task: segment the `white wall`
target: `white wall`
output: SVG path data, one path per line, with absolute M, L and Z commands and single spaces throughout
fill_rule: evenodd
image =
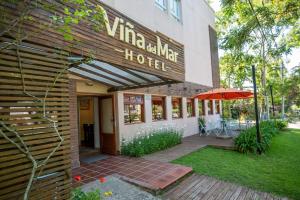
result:
M 99 119 L 99 100 L 98 102 L 99 98 L 98 97 L 94 97 L 93 101 L 94 103 L 94 113 L 93 111 L 94 115 L 94 147 L 96 148 L 100 148 L 100 137 L 99 132 L 100 134 Z
M 220 123 L 222 111 L 222 105 L 220 102 L 220 114 L 217 114 L 217 110 L 216 105 L 214 99 L 213 102 L 213 114 L 208 114 L 208 102 L 209 101 L 205 100 L 205 114 L 204 118 L 206 123 L 207 130 L 216 128 L 220 126 Z
M 114 8 L 132 19 L 154 31 L 158 31 L 183 44 L 185 48 L 185 59 L 186 81 L 200 84 L 208 86 L 212 86 L 211 60 L 210 53 L 209 35 L 208 26 L 210 25 L 214 28 L 214 20 L 215 16 L 213 11 L 204 0 L 181 0 L 182 4 L 182 22 L 179 22 L 166 11 L 163 11 L 155 5 L 155 0 L 101 0 L 106 4 Z
M 152 103 L 150 94 L 144 94 L 145 106 L 145 122 L 137 124 L 124 124 L 124 107 L 123 96 L 124 96 L 123 92 L 117 92 L 117 108 L 118 112 L 117 119 L 119 137 L 120 141 L 123 139 L 129 139 L 140 133 L 141 134 L 145 133 L 146 131 L 153 130 L 165 127 L 173 127 L 184 130 L 183 136 L 185 137 L 199 133 L 198 122 L 199 113 L 198 108 L 198 101 L 195 101 L 195 109 L 196 117 L 187 117 L 186 99 L 187 98 L 183 97 L 183 119 L 172 119 L 172 109 L 171 96 L 166 96 L 166 112 L 167 119 L 163 121 L 158 121 L 152 122 Z M 214 115 L 206 116 L 208 121 L 210 119 L 216 120 L 220 119 L 220 114 L 212 114 Z

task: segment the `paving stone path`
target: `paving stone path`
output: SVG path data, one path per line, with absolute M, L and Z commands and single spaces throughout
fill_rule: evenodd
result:
M 292 123 L 290 123 L 288 124 L 288 128 L 299 129 L 300 129 L 300 121 Z
M 201 148 L 208 146 L 208 145 L 223 148 L 233 148 L 233 140 L 231 139 L 219 139 L 213 136 L 201 136 L 197 135 L 193 135 L 188 137 L 183 138 L 182 143 L 172 148 L 145 156 L 143 158 L 147 160 L 157 161 L 164 162 L 169 162 L 183 156 L 188 154 Z
M 218 180 L 214 178 L 202 175 L 193 174 L 178 185 L 165 193 L 162 197 L 162 199 L 175 200 L 286 200 L 289 198 L 283 198 L 274 196 L 268 193 L 263 192 L 259 192 L 245 187 L 230 183 Z

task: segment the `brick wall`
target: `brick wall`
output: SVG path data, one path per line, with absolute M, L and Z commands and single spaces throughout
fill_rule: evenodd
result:
M 76 81 L 71 79 L 70 78 L 69 85 L 69 108 L 70 122 L 70 126 L 71 146 L 71 160 L 72 168 L 75 168 L 80 166 L 79 155 L 79 150 L 78 131 L 78 123 L 77 104 L 76 85 Z

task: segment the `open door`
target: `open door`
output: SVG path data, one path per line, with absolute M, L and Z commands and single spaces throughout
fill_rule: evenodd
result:
M 114 124 L 114 101 L 113 96 L 109 96 L 105 97 L 101 97 L 99 98 L 100 118 L 100 146 L 101 152 L 107 154 L 116 155 L 116 137 Z

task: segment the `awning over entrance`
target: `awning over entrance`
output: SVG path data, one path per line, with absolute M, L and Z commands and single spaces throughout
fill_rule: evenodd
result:
M 75 74 L 75 75 L 90 79 L 94 81 L 99 82 L 108 86 L 111 87 L 108 91 L 112 91 L 133 89 L 161 85 L 168 84 L 178 82 L 176 81 L 160 77 L 156 75 L 151 74 L 135 70 L 122 67 L 117 67 L 104 62 L 99 61 L 95 60 L 91 60 L 93 61 L 86 63 L 82 63 L 78 65 L 74 65 L 74 67 L 70 68 L 69 71 Z
M 80 64 L 70 68 L 69 71 L 75 74 L 75 75 L 90 79 L 94 81 L 99 82 L 110 87 L 109 91 L 125 90 L 146 87 L 175 83 L 176 81 L 163 78 L 158 76 L 143 72 L 131 69 L 124 68 L 113 66 L 107 63 L 95 60 L 90 61 L 92 62 L 84 63 Z

